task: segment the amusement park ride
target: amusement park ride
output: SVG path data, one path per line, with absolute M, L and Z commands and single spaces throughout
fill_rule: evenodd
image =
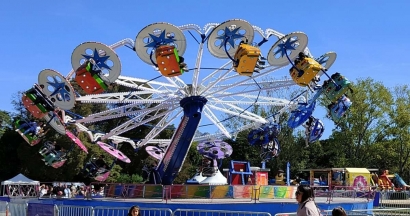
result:
M 327 72 L 335 61 L 337 53 L 329 52 L 315 59 L 307 48 L 308 38 L 303 32 L 295 32 L 285 35 L 271 29 L 264 30 L 243 20 L 234 19 L 221 23 L 209 23 L 202 28 L 193 24 L 177 26 L 167 23 L 155 23 L 147 26 L 140 31 L 134 40 L 127 38 L 109 46 L 96 42 L 85 42 L 74 48 L 71 59 L 72 69 L 65 77 L 55 70 L 47 69 L 40 72 L 37 84 L 23 95 L 22 99 L 26 108 L 37 119 L 42 119 L 59 133 L 68 136 L 82 149 L 87 153 L 87 149 L 75 135 L 67 129 L 67 125 L 75 125 L 77 131 L 87 133 L 92 141 L 117 159 L 129 163 L 130 159 L 115 147 L 120 143 L 129 143 L 136 149 L 146 146 L 146 151 L 158 160 L 158 164 L 149 171 L 151 183 L 171 185 L 181 168 L 192 142 L 199 142 L 197 149 L 204 158 L 204 164 L 198 173 L 204 178 L 209 178 L 207 183 L 212 183 L 215 176 L 221 176 L 217 161 L 232 155 L 233 148 L 221 139 L 235 139 L 239 131 L 250 130 L 248 140 L 251 145 L 260 147 L 262 160 L 266 161 L 277 156 L 281 152 L 278 137 L 280 130 L 279 115 L 289 111 L 290 117 L 286 124 L 292 128 L 305 127 L 307 143 L 317 141 L 325 130 L 322 121 L 312 116 L 318 98 L 322 96 L 329 101 L 329 117 L 337 124 L 352 104 L 346 94 L 351 84 L 345 77 L 338 73 L 328 76 Z M 153 67 L 152 74 L 161 75 L 156 79 L 133 78 L 120 75 L 122 69 L 120 59 L 114 50 L 124 46 L 134 51 L 143 62 Z M 114 108 L 87 116 L 83 116 L 73 113 L 72 109 L 82 103 L 121 104 Z M 313 94 L 302 94 L 291 100 L 275 98 L 266 92 L 288 87 L 297 84 Z M 130 120 L 107 132 L 98 132 L 90 130 L 88 126 L 102 121 L 128 116 Z M 199 43 L 199 49 L 192 68 L 188 68 L 184 55 L 187 48 L 187 39 L 184 33 L 189 33 Z M 153 124 L 152 130 L 139 142 L 119 135 L 145 124 Z M 201 65 L 206 45 L 211 57 L 229 60 L 219 68 L 206 68 Z M 202 119 L 207 119 L 219 132 L 209 135 L 195 136 Z M 291 64 L 289 72 L 292 79 L 276 80 L 267 80 L 268 75 Z M 241 118 L 246 123 L 230 131 L 223 122 L 222 115 Z M 156 139 L 159 133 L 174 123 L 179 124 L 171 140 Z M 276 112 L 265 118 L 248 110 L 253 106 L 275 108 Z M 130 91 L 113 93 L 107 90 L 114 84 L 128 87 Z M 264 57 L 262 49 L 273 37 L 276 41 Z M 86 94 L 82 95 L 75 91 L 70 82 L 72 78 Z M 21 133 L 22 136 L 32 144 L 40 140 Z M 322 85 L 318 84 L 324 74 L 327 78 Z M 203 72 L 210 69 L 214 70 L 209 73 Z M 102 176 L 97 180 L 104 181 Z M 192 32 L 197 33 L 198 39 Z

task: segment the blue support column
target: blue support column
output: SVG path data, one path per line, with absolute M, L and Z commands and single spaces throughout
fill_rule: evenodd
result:
M 207 98 L 200 96 L 191 96 L 181 100 L 180 106 L 183 107 L 184 115 L 177 129 L 174 134 L 172 139 L 163 157 L 156 170 L 161 178 L 161 184 L 166 185 L 171 185 L 177 174 L 179 173 L 191 145 L 194 136 L 199 124 L 201 117 L 202 110 L 204 106 L 207 102 Z

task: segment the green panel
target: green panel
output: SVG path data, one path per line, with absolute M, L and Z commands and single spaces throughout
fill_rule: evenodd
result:
M 96 74 L 94 74 L 93 77 L 100 86 L 105 90 L 108 88 L 104 81 Z
M 47 111 L 47 109 L 41 104 L 35 104 L 40 110 L 42 113 L 46 113 Z M 36 95 L 34 94 L 26 94 L 26 95 L 30 100 L 34 102 L 36 99 Z
M 330 100 L 334 102 L 336 101 L 344 94 L 348 91 L 351 85 L 351 82 L 343 76 L 338 76 L 334 78 L 335 83 L 342 88 L 337 91 L 336 90 L 336 85 L 331 82 L 324 86 L 324 93 L 329 99 Z

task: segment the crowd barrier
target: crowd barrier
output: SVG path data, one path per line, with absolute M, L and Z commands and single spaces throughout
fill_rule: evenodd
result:
M 34 216 L 38 215 L 47 216 L 126 216 L 128 213 L 129 207 L 108 207 L 102 206 L 94 207 L 67 205 L 59 205 L 35 203 L 16 203 L 0 202 L 0 215 L 9 216 Z M 236 211 L 216 210 L 188 209 L 177 209 L 173 211 L 171 209 L 163 208 L 141 208 L 141 215 L 144 216 L 271 216 L 271 214 L 267 212 Z M 410 215 L 410 208 L 395 208 L 393 209 L 386 208 L 382 209 L 373 209 L 355 210 L 347 211 L 347 215 L 352 216 L 360 216 L 358 215 L 366 216 L 370 215 L 377 216 L 383 215 L 384 216 L 401 216 Z M 275 214 L 275 216 L 296 216 L 296 212 L 289 213 L 283 213 Z M 320 211 L 322 215 L 331 215 L 331 210 Z
M 350 216 L 406 216 L 410 215 L 410 208 L 396 208 L 392 209 L 374 209 L 358 210 L 354 210 L 346 211 L 347 215 Z M 297 216 L 296 212 L 291 212 L 293 213 L 280 213 L 273 215 L 276 216 Z M 325 210 L 320 213 L 324 216 L 331 216 L 332 214 L 332 210 Z
M 0 216 L 6 216 L 8 213 L 8 202 L 0 201 Z
M 408 191 L 394 192 L 396 191 L 383 191 L 379 193 L 379 201 L 378 206 L 382 208 L 410 208 L 410 192 Z
M 101 193 L 93 197 L 117 198 L 132 199 L 138 198 L 155 199 L 164 199 L 168 200 L 173 199 L 249 199 L 253 200 L 266 199 L 294 199 L 297 186 L 284 186 L 268 185 L 264 186 L 252 185 L 172 185 L 168 186 L 158 185 L 130 184 L 114 184 L 104 184 L 103 188 Z M 356 198 L 373 199 L 375 194 L 373 190 L 369 187 L 359 189 L 355 189 L 351 187 L 336 187 L 330 190 L 329 187 L 313 186 L 316 197 L 325 197 L 329 201 L 333 201 L 334 198 Z
M 0 215 L 9 216 L 39 216 L 37 215 L 46 216 L 127 216 L 130 207 L 111 207 L 99 206 L 95 207 L 66 205 L 58 205 L 34 203 L 30 203 L 22 205 L 24 203 L 14 203 L 0 202 Z M 167 208 L 140 208 L 141 216 L 271 216 L 271 214 L 266 212 L 235 211 L 217 210 L 186 209 L 177 209 L 173 211 Z M 15 209 L 12 212 L 11 208 L 13 205 Z
M 260 212 L 240 211 L 231 211 L 211 210 L 191 209 L 177 209 L 173 212 L 172 216 L 271 216 L 271 214 L 266 212 Z

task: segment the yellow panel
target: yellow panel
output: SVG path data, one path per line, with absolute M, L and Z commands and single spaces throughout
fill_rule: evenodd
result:
M 211 199 L 226 198 L 227 198 L 228 193 L 231 186 L 225 185 L 221 185 L 223 186 L 212 186 L 213 189 L 211 195 Z
M 298 75 L 299 71 L 298 71 L 294 68 L 290 70 L 290 74 L 292 78 L 298 85 L 302 86 L 306 86 L 315 78 L 318 73 L 322 68 L 320 64 L 318 62 L 311 58 L 306 57 L 306 58 L 295 65 L 300 71 L 304 71 L 303 76 L 302 74 L 299 78 Z
M 260 55 L 260 49 L 247 44 L 241 44 L 235 54 L 234 59 L 238 60 L 238 64 L 235 68 L 236 71 L 241 75 L 247 76 L 251 76 L 252 75 L 254 71 Z
M 346 170 L 350 173 L 371 173 L 365 168 L 346 168 Z

